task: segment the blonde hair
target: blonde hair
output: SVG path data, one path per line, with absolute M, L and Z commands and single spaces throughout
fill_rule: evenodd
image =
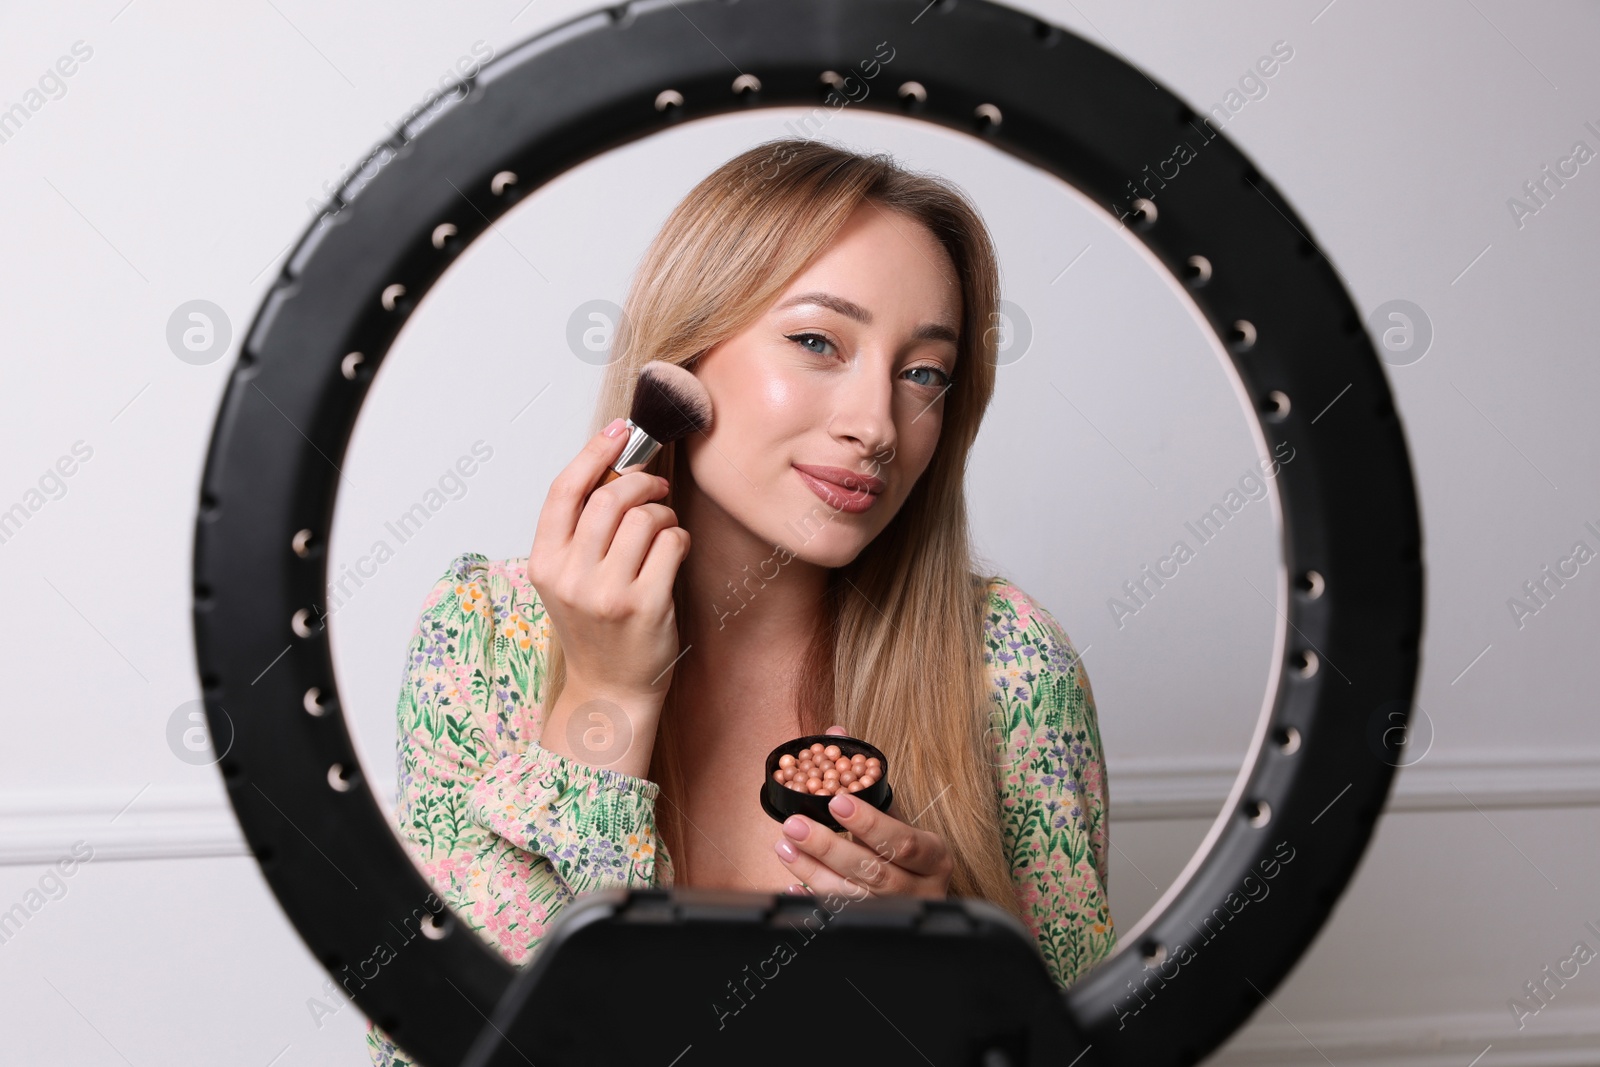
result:
M 1002 840 L 989 686 L 982 651 L 988 580 L 973 569 L 964 487 L 966 461 L 993 390 L 996 366 L 992 323 L 1000 301 L 998 265 L 986 226 L 964 194 L 946 180 L 905 170 L 884 154 L 864 155 L 818 141 L 779 138 L 757 145 L 726 162 L 697 184 L 671 212 L 635 272 L 590 432 L 630 412 L 633 385 L 642 364 L 653 358 L 685 366 L 768 311 L 798 274 L 830 244 L 857 207 L 867 202 L 923 223 L 949 253 L 960 285 L 962 310 L 954 385 L 945 393 L 942 432 L 928 465 L 895 518 L 849 564 L 830 570 L 818 626 L 801 664 L 799 702 L 802 733 L 820 733 L 834 721 L 885 751 L 900 814 L 944 838 L 954 861 L 951 895 L 985 899 L 1022 918 Z M 649 774 L 669 803 L 657 809 L 657 828 L 668 848 L 682 840 L 680 749 L 674 730 L 675 682 L 665 697 Z M 690 474 L 675 445 L 666 445 L 646 468 L 681 486 Z M 564 684 L 564 657 L 552 630 L 545 707 L 552 707 Z M 680 585 L 675 592 L 677 618 L 686 621 L 694 610 Z

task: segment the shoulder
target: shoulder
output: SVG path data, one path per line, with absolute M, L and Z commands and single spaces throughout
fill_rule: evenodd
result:
M 1052 613 L 1012 581 L 1004 576 L 994 575 L 986 578 L 985 636 L 990 647 L 1020 652 L 1027 648 L 1026 658 L 1038 659 L 1045 665 L 1054 665 L 1062 669 L 1076 662 L 1076 653 L 1065 631 Z
M 1095 717 L 1094 700 L 1080 654 L 1059 621 L 1045 606 L 1003 575 L 987 577 L 987 603 L 983 624 L 983 659 L 992 687 L 989 691 L 1006 729 L 1015 739 L 1042 727 L 1063 732 L 1091 728 Z
M 506 602 L 536 600 L 538 595 L 526 578 L 526 557 L 491 559 L 479 552 L 463 552 L 452 558 L 435 584 L 433 599 L 442 599 L 450 595 L 457 598 L 480 599 L 494 593 L 497 604 L 503 596 Z
M 436 581 L 423 606 L 423 614 L 463 621 L 478 619 L 491 625 L 504 636 L 525 649 L 542 638 L 546 615 L 537 593 L 526 577 L 526 557 L 492 559 L 479 552 L 463 552 L 453 558 Z

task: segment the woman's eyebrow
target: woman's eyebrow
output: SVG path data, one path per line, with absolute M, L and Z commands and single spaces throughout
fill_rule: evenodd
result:
M 872 316 L 868 310 L 852 301 L 824 291 L 815 291 L 800 294 L 778 305 L 779 310 L 803 304 L 815 304 L 829 309 L 863 324 L 870 324 Z M 958 345 L 958 334 L 955 327 L 941 323 L 923 323 L 913 333 L 913 340 L 942 340 Z

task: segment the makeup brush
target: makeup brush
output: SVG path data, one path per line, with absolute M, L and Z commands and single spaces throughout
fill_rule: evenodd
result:
M 706 388 L 691 372 L 677 365 L 653 359 L 642 366 L 635 388 L 628 425 L 631 432 L 628 442 L 618 459 L 599 481 L 597 487 L 619 478 L 623 468 L 648 462 L 662 446 L 685 437 L 690 433 L 709 429 L 712 422 L 711 401 Z

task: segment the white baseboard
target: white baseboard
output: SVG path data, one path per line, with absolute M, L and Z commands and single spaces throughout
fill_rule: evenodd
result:
M 1261 1005 L 1251 1022 L 1205 1063 L 1207 1067 L 1325 1067 L 1330 1062 L 1343 1067 L 1530 1067 L 1594 1067 L 1600 1063 L 1600 1010 L 1584 1008 L 1564 1009 L 1552 1004 L 1517 1028 L 1511 1010 L 1442 1015 L 1425 1015 L 1333 1022 L 1309 1020 L 1295 1027 L 1269 1005 Z
M 98 859 L 152 859 L 244 855 L 247 851 L 219 781 L 205 785 L 10 791 L 0 794 L 0 865 L 45 864 L 65 855 L 76 840 L 88 841 Z M 1400 772 L 1387 809 L 1388 813 L 1534 807 L 1553 808 L 1600 806 L 1600 753 L 1498 752 L 1429 756 Z M 1203 757 L 1184 761 L 1117 761 L 1110 767 L 1111 820 L 1116 822 L 1215 818 L 1239 768 L 1220 759 Z
M 1527 751 L 1429 755 L 1399 771 L 1385 812 L 1407 812 L 1521 808 L 1555 808 L 1600 806 L 1600 751 L 1582 752 Z M 1239 772 L 1239 765 L 1214 756 L 1182 760 L 1113 760 L 1109 768 L 1110 817 L 1113 822 L 1214 818 Z
M 213 786 L 160 786 L 17 791 L 0 794 L 0 865 L 49 864 L 68 854 L 75 842 L 84 841 L 93 849 L 93 860 L 158 859 L 244 855 L 248 851 L 219 780 Z

